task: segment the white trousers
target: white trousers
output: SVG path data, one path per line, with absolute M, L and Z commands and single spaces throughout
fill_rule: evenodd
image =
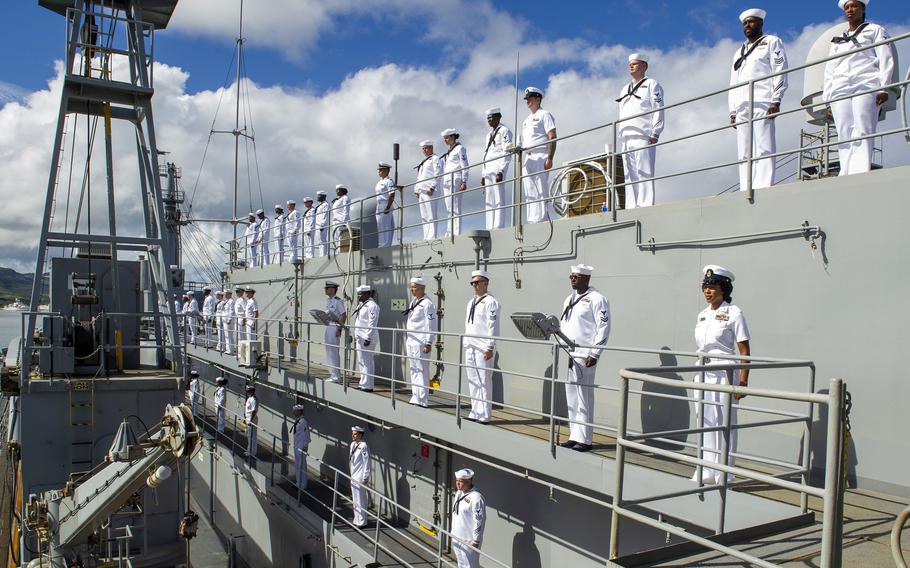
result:
M 247 455 L 255 459 L 258 447 L 258 438 L 257 434 L 258 428 L 258 416 L 252 419 L 247 421 Z
M 585 357 L 573 357 L 565 387 L 570 433 L 570 440 L 588 445 L 592 444 L 593 427 L 579 422 L 593 423 L 594 415 L 594 390 L 593 386 L 595 379 L 596 365 L 592 367 L 585 367 Z
M 423 223 L 422 227 L 424 240 L 433 240 L 437 238 L 436 220 L 437 204 L 438 202 L 435 197 L 430 196 L 425 193 L 418 193 L 417 197 L 421 219 Z
M 314 241 L 314 232 L 304 232 L 303 253 L 303 258 L 313 258 L 315 252 Z
M 270 244 L 269 240 L 264 239 L 260 246 L 259 265 L 264 266 L 271 264 Z
M 537 223 L 548 219 L 548 209 L 547 202 L 541 200 L 548 196 L 548 181 L 549 171 L 544 168 L 546 153 L 527 154 L 524 160 L 522 170 L 522 190 L 526 223 Z
M 306 461 L 306 453 L 308 448 L 295 448 L 295 453 L 294 457 L 295 461 L 295 465 L 296 483 L 299 489 L 304 490 L 307 488 L 308 484 Z
M 761 159 L 756 159 L 776 152 L 775 119 L 765 119 L 770 103 L 754 103 L 753 118 L 763 120 L 754 120 L 753 125 L 752 156 L 754 160 L 752 164 L 752 188 L 770 187 L 774 184 L 775 170 L 775 158 Z M 749 155 L 749 131 L 748 124 L 743 124 L 736 127 L 738 151 L 737 157 L 741 160 L 747 159 Z M 739 169 L 740 192 L 746 190 L 748 183 L 748 176 L 749 170 L 748 163 L 741 163 Z M 749 107 L 748 103 L 738 109 L 735 118 L 737 122 L 748 120 L 749 116 Z
M 258 247 L 255 245 L 249 245 L 248 250 L 248 264 L 250 267 L 254 267 L 258 266 Z
M 276 241 L 277 247 L 277 251 L 272 254 L 272 264 L 276 264 L 281 265 L 284 259 L 285 253 L 285 240 L 281 238 L 277 238 Z
M 459 191 L 461 181 L 457 181 L 458 186 L 453 189 L 450 180 L 444 182 L 443 187 L 444 200 L 448 213 L 448 217 L 446 220 L 446 227 L 445 236 L 447 237 L 460 235 L 462 230 L 462 208 L 463 192 Z
M 370 389 L 374 388 L 374 352 L 376 345 L 376 339 L 372 340 L 369 345 L 364 345 L 364 340 L 357 337 L 356 344 L 356 349 L 358 360 L 358 364 L 360 375 L 359 387 L 363 389 Z
M 330 380 L 337 383 L 340 379 L 340 352 L 339 348 L 340 338 L 336 334 L 339 328 L 334 325 L 325 326 L 324 337 L 325 348 Z
M 225 408 L 222 406 L 217 406 L 216 409 L 216 428 L 217 432 L 224 432 L 225 426 Z
M 655 166 L 656 148 L 650 144 L 647 138 L 639 136 L 630 136 L 622 138 L 621 147 L 622 151 L 635 150 L 623 155 L 623 161 L 625 180 L 625 208 L 630 209 L 638 207 L 645 207 L 654 205 L 655 200 L 654 181 L 639 181 L 654 177 Z
M 479 552 L 460 542 L 453 539 L 452 546 L 453 551 L 455 554 L 458 568 L 479 568 L 480 565 L 479 560 L 480 555 Z
M 871 93 L 850 99 L 834 102 L 830 104 L 839 142 L 844 139 L 844 143 L 838 143 L 838 151 L 840 166 L 840 176 L 871 171 L 873 142 L 873 138 L 848 142 L 854 138 L 872 134 L 876 132 L 879 113 L 878 107 L 875 103 L 876 93 Z
M 356 481 L 351 480 L 352 499 L 354 516 L 353 523 L 357 526 L 364 526 L 367 522 L 367 516 L 366 511 L 369 501 L 369 496 L 367 487 Z
M 198 404 L 198 400 L 197 398 L 193 398 L 190 402 L 191 406 L 191 412 L 194 416 L 195 415 L 197 414 Z
M 221 316 L 215 316 L 213 322 L 214 332 L 217 337 L 216 345 L 216 349 L 223 352 L 224 350 L 224 341 L 225 335 L 222 330 L 222 320 Z
M 704 400 L 703 410 L 704 418 L 703 427 L 723 427 L 725 407 L 729 394 L 712 391 L 696 391 L 695 396 Z M 716 463 L 721 463 L 721 452 L 725 434 L 721 431 L 702 433 L 703 459 Z M 722 482 L 724 473 L 708 467 L 702 467 L 702 478 L 705 483 L 713 483 L 718 484 Z M 704 382 L 712 384 L 728 384 L 726 372 L 704 372 Z M 733 429 L 730 433 L 730 442 L 728 453 L 736 450 L 736 434 L 737 430 Z M 736 424 L 736 409 L 731 407 L 730 425 Z M 728 457 L 727 465 L 733 465 L 733 457 Z M 738 376 L 738 372 L 734 370 L 734 378 Z M 737 377 L 734 383 L 740 382 Z M 732 475 L 727 478 L 732 480 Z M 693 474 L 693 480 L 697 480 Z
M 292 262 L 299 258 L 299 235 L 295 233 L 295 234 L 287 236 L 285 246 L 286 253 L 286 257 L 288 262 Z
M 186 318 L 186 322 L 185 326 L 186 328 L 185 332 L 187 339 L 191 344 L 196 345 L 196 332 L 197 318 L 194 316 L 190 316 Z
M 225 353 L 231 355 L 236 344 L 235 329 L 235 325 L 232 319 L 222 319 L 221 334 L 223 337 L 222 343 Z
M 213 342 L 213 316 L 203 316 L 204 328 L 204 334 L 205 338 L 204 345 L 206 347 L 211 347 Z
M 393 217 L 394 209 L 390 209 L 387 213 L 378 210 L 375 214 L 375 218 L 377 227 L 378 247 L 381 248 L 390 247 L 392 244 L 394 228 Z
M 314 230 L 314 256 L 325 257 L 328 253 L 328 233 L 326 228 Z
M 505 188 L 503 183 L 496 183 L 496 173 L 488 173 L 483 176 L 484 182 L 485 202 L 486 214 L 485 212 L 486 229 L 491 230 L 505 228 L 506 210 L 501 208 L 505 203 Z M 503 171 L 503 177 L 505 178 L 507 172 Z
M 253 341 L 257 340 L 257 336 L 255 328 L 255 323 L 251 320 L 246 320 L 245 327 L 244 335 L 244 339 L 249 341 Z
M 243 322 L 242 324 L 243 318 L 237 317 L 233 323 L 233 346 L 235 350 L 239 349 L 239 341 L 243 340 L 245 336 Z
M 410 338 L 406 339 L 406 352 L 408 359 L 411 383 L 412 396 L 409 403 L 426 407 L 428 403 L 428 392 L 429 370 L 430 366 L 429 359 L 429 353 L 423 353 L 423 342 Z
M 465 373 L 467 377 L 469 393 L 471 399 L 471 410 L 469 418 L 482 422 L 487 422 L 491 419 L 492 401 L 492 369 L 494 358 L 484 359 L 485 350 L 483 348 L 465 345 Z

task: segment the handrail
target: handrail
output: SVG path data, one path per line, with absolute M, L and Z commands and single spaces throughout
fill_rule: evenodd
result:
M 894 561 L 897 568 L 908 568 L 907 564 L 905 560 L 901 546 L 901 534 L 905 525 L 910 519 L 910 506 L 908 506 L 896 518 L 891 532 L 890 541 L 891 550 Z

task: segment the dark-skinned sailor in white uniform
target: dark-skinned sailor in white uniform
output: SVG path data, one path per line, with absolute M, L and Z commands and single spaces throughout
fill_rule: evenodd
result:
M 491 129 L 486 136 L 483 160 L 481 184 L 484 188 L 486 215 L 485 213 L 486 230 L 504 229 L 508 211 L 502 207 L 506 206 L 504 180 L 508 175 L 508 171 L 512 161 L 513 132 L 501 122 L 502 115 L 500 107 L 493 107 L 486 110 L 486 120 Z
M 353 332 L 356 342 L 356 347 L 360 376 L 359 389 L 366 392 L 372 392 L 374 387 L 375 371 L 374 354 L 378 341 L 378 333 L 376 329 L 379 323 L 380 309 L 378 305 L 372 298 L 372 287 L 368 285 L 361 285 L 356 288 L 358 304 L 351 316 L 352 321 L 354 327 Z
M 482 544 L 486 518 L 486 508 L 483 495 L 474 486 L 474 472 L 466 468 L 460 470 L 455 473 L 457 491 L 454 495 L 451 520 L 452 547 L 456 557 L 458 568 L 478 568 L 480 564 L 480 556 L 479 549 Z

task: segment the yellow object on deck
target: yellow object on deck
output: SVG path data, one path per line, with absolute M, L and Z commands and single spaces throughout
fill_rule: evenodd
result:
M 115 341 L 115 354 L 116 366 L 118 370 L 123 370 L 123 360 L 122 337 L 122 333 L 120 329 L 114 331 Z

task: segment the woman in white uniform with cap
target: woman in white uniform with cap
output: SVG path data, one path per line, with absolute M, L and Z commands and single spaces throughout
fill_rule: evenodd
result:
M 456 129 L 450 128 L 440 132 L 448 151 L 440 158 L 442 162 L 443 176 L 442 180 L 444 200 L 450 217 L 446 220 L 446 237 L 461 235 L 462 198 L 469 180 L 468 159 L 466 149 L 458 140 L 460 134 Z
M 423 140 L 420 145 L 424 158 L 417 166 L 417 180 L 414 186 L 415 195 L 418 201 L 423 231 L 423 240 L 434 240 L 437 236 L 436 228 L 437 208 L 437 201 L 436 191 L 439 186 L 439 177 L 442 173 L 442 164 L 440 158 L 434 154 L 432 140 Z
M 871 171 L 873 139 L 869 138 L 861 140 L 849 141 L 855 138 L 875 134 L 879 117 L 879 107 L 888 100 L 889 94 L 884 90 L 874 91 L 892 82 L 894 63 L 891 45 L 882 45 L 876 48 L 857 51 L 861 48 L 888 39 L 888 34 L 882 26 L 866 21 L 866 10 L 869 0 L 839 0 L 838 5 L 843 11 L 849 27 L 843 35 L 832 38 L 829 55 L 845 54 L 845 56 L 826 62 L 822 100 L 829 103 L 830 113 L 834 120 L 839 142 L 838 147 L 840 169 L 839 176 Z M 865 94 L 838 101 L 831 100 L 864 92 Z
M 458 568 L 479 568 L 479 549 L 482 543 L 486 517 L 486 510 L 484 498 L 474 487 L 473 483 L 474 473 L 471 469 L 464 468 L 455 473 L 457 491 L 454 498 L 451 519 L 451 533 L 453 538 L 452 547 L 456 557 Z
M 326 303 L 326 312 L 334 316 L 338 323 L 331 323 L 326 326 L 324 334 L 324 339 L 330 382 L 340 382 L 341 366 L 339 346 L 342 329 L 346 321 L 346 313 L 344 303 L 337 297 L 338 283 L 331 280 L 327 280 L 324 287 L 327 298 Z
M 436 306 L 425 293 L 427 282 L 424 278 L 418 276 L 410 279 L 409 289 L 412 299 L 407 309 L 403 314 L 406 318 L 406 352 L 408 359 L 412 391 L 412 396 L 409 402 L 426 408 L 428 402 L 429 360 L 437 328 L 437 317 Z
M 364 439 L 365 428 L 358 426 L 353 426 L 351 435 L 352 439 L 349 457 L 352 497 L 354 517 L 353 524 L 361 528 L 367 525 L 367 516 L 366 512 L 369 502 L 369 498 L 367 486 L 370 480 L 372 467 L 370 450 Z
M 379 320 L 380 308 L 372 298 L 372 289 L 370 285 L 361 285 L 356 288 L 357 297 L 359 304 L 352 314 L 360 378 L 359 389 L 366 392 L 372 392 L 374 385 L 374 353 L 378 339 L 377 327 Z
M 695 330 L 696 350 L 708 356 L 703 363 L 707 366 L 736 363 L 731 359 L 711 359 L 710 354 L 750 356 L 749 330 L 742 312 L 737 306 L 731 304 L 734 276 L 732 272 L 718 265 L 707 265 L 703 269 L 702 291 L 708 306 L 698 314 Z M 697 391 L 696 396 L 703 396 L 704 428 L 722 427 L 724 422 L 724 406 L 729 395 L 714 391 Z M 702 434 L 703 459 L 717 463 L 722 461 L 721 451 L 724 437 L 722 430 Z M 705 384 L 729 384 L 727 371 L 707 371 L 703 372 Z M 702 482 L 707 483 L 722 483 L 724 473 L 705 466 L 702 470 Z M 734 385 L 746 386 L 748 381 L 748 368 L 732 373 Z M 736 442 L 735 430 L 731 430 L 728 452 L 735 450 Z M 731 425 L 735 420 L 735 408 L 730 417 Z M 695 474 L 692 481 L 699 481 Z M 732 458 L 727 463 L 732 466 Z
M 467 419 L 483 423 L 490 422 L 492 406 L 492 374 L 495 351 L 495 337 L 499 335 L 499 320 L 500 304 L 488 291 L 490 273 L 480 270 L 476 270 L 471 273 L 470 283 L 475 295 L 467 302 L 466 313 L 465 334 L 479 337 L 464 337 L 464 362 L 471 402 L 471 411 Z
M 304 407 L 301 403 L 293 406 L 292 412 L 294 420 L 291 430 L 293 436 L 296 483 L 300 490 L 306 490 L 308 482 L 307 476 L 306 455 L 311 440 L 309 429 L 308 422 L 304 415 Z

